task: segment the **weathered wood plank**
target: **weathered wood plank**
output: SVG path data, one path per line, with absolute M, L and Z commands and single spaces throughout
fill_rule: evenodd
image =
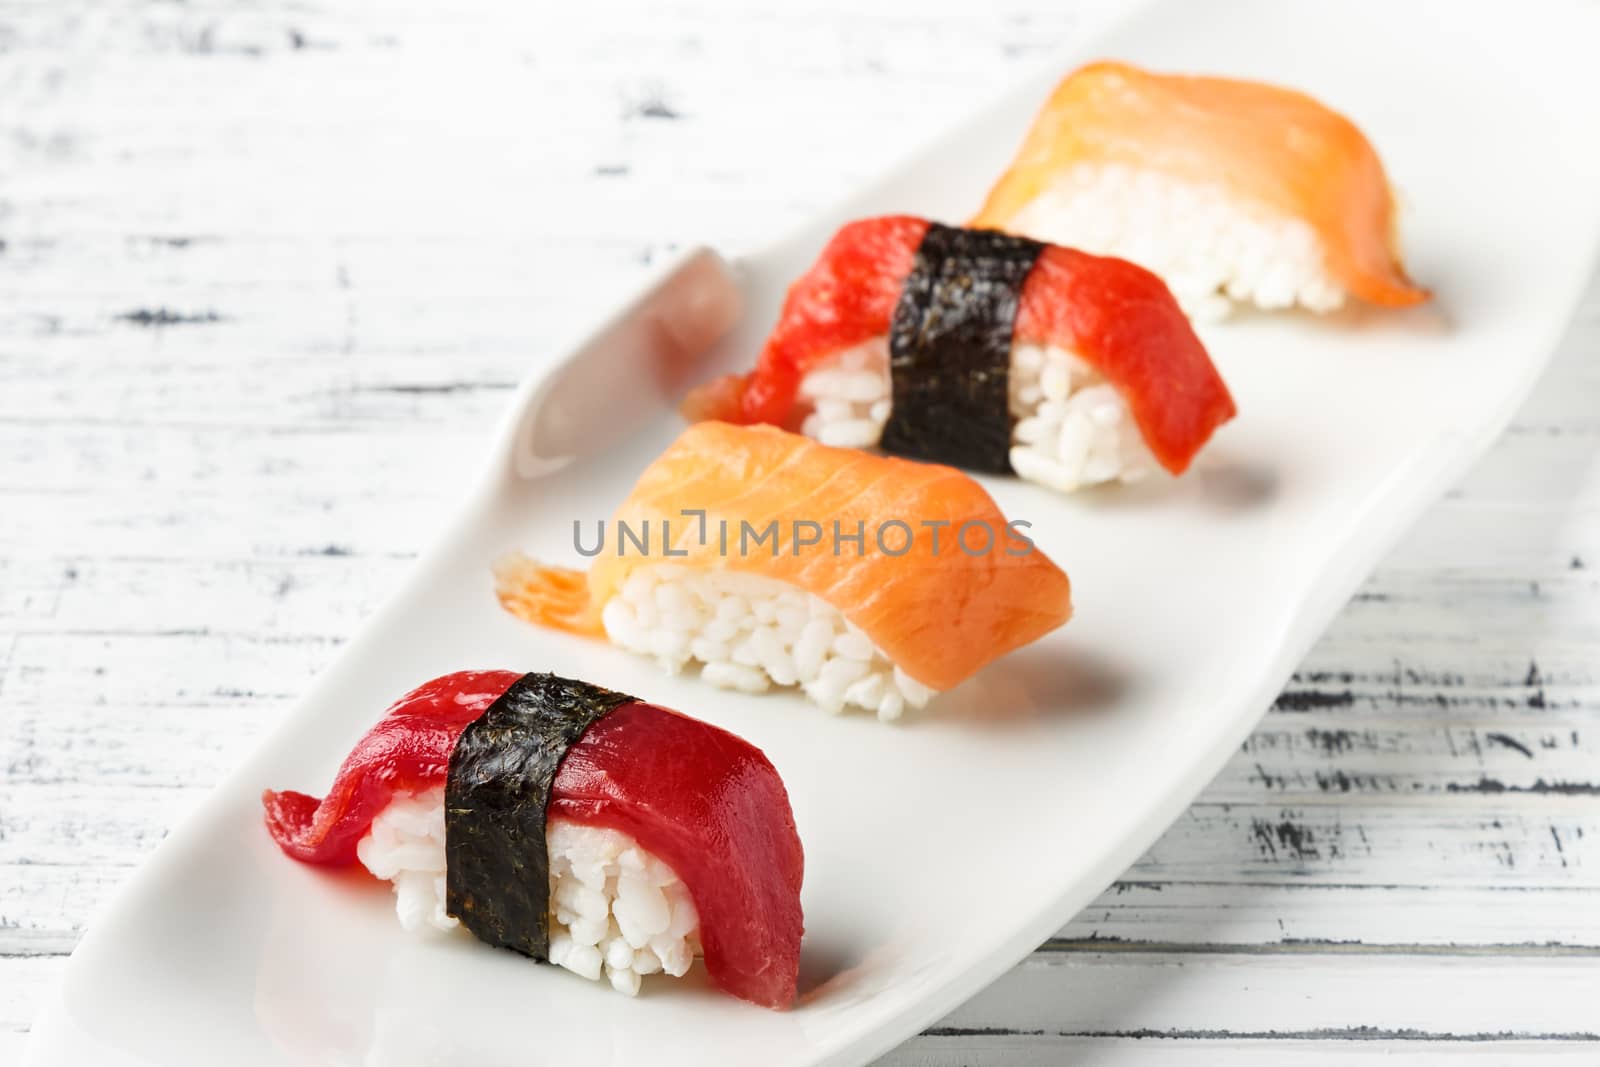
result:
M 1227 881 L 1190 883 L 1134 880 L 1153 873 L 1140 864 L 1081 913 L 1045 946 L 1048 951 L 1067 951 L 1096 946 L 1173 949 L 1187 947 L 1222 951 L 1319 952 L 1512 952 L 1530 948 L 1594 952 L 1600 945 L 1600 889 L 1579 887 L 1520 886 L 1497 882 L 1477 886 L 1364 884 L 1289 881 L 1274 883 Z
M 1048 1035 L 1012 1035 L 981 1031 L 972 1033 L 943 1033 L 917 1038 L 879 1061 L 880 1067 L 1056 1067 L 1065 1064 L 1092 1064 L 1098 1067 L 1192 1067 L 1218 1064 L 1279 1066 L 1291 1055 L 1296 1065 L 1380 1063 L 1408 1067 L 1465 1063 L 1500 1064 L 1560 1060 L 1571 1063 L 1588 1062 L 1594 1051 L 1588 1042 L 1526 1041 L 1496 1039 L 1438 1040 L 1364 1033 L 1336 1040 L 1296 1039 L 1289 1046 L 1281 1039 L 1177 1038 L 1154 1034 L 1138 1038 L 1089 1038 Z
M 1536 960 L 1447 957 L 1254 957 L 1196 954 L 1161 957 L 1070 953 L 1033 956 L 947 1018 L 932 1032 L 984 1030 L 1034 1032 L 1046 1018 L 1045 1033 L 1076 1037 L 1159 1036 L 1211 1038 L 1276 1037 L 1287 1039 L 1409 1039 L 1451 1035 L 1466 1039 L 1537 1039 L 1573 1041 L 1600 1047 L 1600 1032 L 1574 1014 L 1571 1006 L 1593 989 L 1594 960 L 1554 957 Z M 1437 982 L 1449 989 L 1449 996 L 1417 996 L 1424 982 Z

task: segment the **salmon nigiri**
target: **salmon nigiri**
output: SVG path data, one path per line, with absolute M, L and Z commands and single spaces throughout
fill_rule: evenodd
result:
M 877 447 L 900 455 L 994 473 L 1011 473 L 1064 493 L 1102 483 L 1136 481 L 1158 466 L 1181 475 L 1217 428 L 1235 416 L 1234 400 L 1190 323 L 1161 279 L 1133 263 L 992 231 L 951 227 L 909 215 L 851 221 L 837 232 L 809 271 L 793 284 L 753 371 L 712 381 L 691 392 L 681 408 L 687 418 L 784 425 L 838 447 Z
M 673 672 L 697 661 L 707 682 L 750 692 L 795 685 L 829 711 L 857 706 L 890 720 L 1066 622 L 1071 613 L 1069 578 L 1027 537 L 1028 522 L 1009 522 L 983 488 L 959 470 L 822 445 L 774 427 L 703 422 L 690 427 L 649 467 L 591 546 L 577 535 L 574 548 L 594 560 L 587 571 L 541 565 L 516 554 L 496 567 L 497 596 L 508 611 L 527 621 L 599 637 L 635 652 L 654 656 Z
M 1189 314 L 1212 319 L 1225 315 L 1233 301 L 1271 309 L 1299 305 L 1317 313 L 1336 309 L 1351 295 L 1378 305 L 1397 307 L 1424 302 L 1430 294 L 1410 281 L 1401 265 L 1390 185 L 1374 148 L 1351 121 L 1302 93 L 1255 82 L 1151 73 L 1123 63 L 1099 61 L 1066 76 L 1043 107 L 1011 165 L 996 183 L 973 223 L 1134 260 L 1163 276 Z

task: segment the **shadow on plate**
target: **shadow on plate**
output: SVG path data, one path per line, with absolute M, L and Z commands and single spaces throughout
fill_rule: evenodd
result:
M 1174 507 L 1182 498 L 1198 496 L 1201 507 L 1218 512 L 1252 512 L 1272 505 L 1281 487 L 1277 470 L 1261 459 L 1230 455 L 1214 448 L 1203 452 L 1191 469 L 1176 479 L 1160 471 L 1132 484 L 1112 483 L 1082 488 L 1064 497 L 1038 487 L 1031 487 L 1048 494 L 1049 503 L 1061 502 L 1086 511 L 1106 513 L 1166 510 Z M 1027 514 L 1026 507 L 1013 496 L 1007 496 L 1011 514 Z
M 1244 512 L 1257 510 L 1269 506 L 1279 493 L 1280 485 L 1277 471 L 1264 463 L 1234 460 L 1222 457 L 1220 462 L 1199 467 L 1192 473 L 1202 499 L 1209 509 L 1222 512 Z
M 1435 286 L 1436 297 L 1424 304 L 1400 309 L 1370 304 L 1352 297 L 1341 307 L 1332 312 L 1318 313 L 1302 308 L 1265 310 L 1248 305 L 1235 306 L 1223 324 L 1207 326 L 1200 332 L 1213 343 L 1223 335 L 1219 331 L 1239 329 L 1279 328 L 1286 325 L 1299 329 L 1314 329 L 1349 332 L 1400 331 L 1410 335 L 1437 335 L 1448 333 L 1452 328 L 1450 316 L 1437 297 L 1437 292 L 1449 290 L 1450 286 L 1436 278 L 1429 278 Z
M 1127 695 L 1134 673 L 1115 661 L 1081 648 L 1036 644 L 1012 653 L 965 684 L 941 696 L 931 707 L 930 720 L 964 724 L 977 724 L 986 728 L 1022 726 L 1048 716 L 1054 717 L 1096 714 L 1111 710 Z

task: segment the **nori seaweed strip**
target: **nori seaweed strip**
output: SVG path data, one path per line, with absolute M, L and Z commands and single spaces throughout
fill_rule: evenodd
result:
M 1012 338 L 1021 290 L 1043 248 L 1042 243 L 989 230 L 962 229 L 932 223 L 917 250 L 914 266 L 902 289 L 890 327 L 892 409 L 880 443 L 887 452 L 993 473 L 1011 473 L 1009 454 L 1014 421 L 1009 410 L 1008 381 Z
M 566 752 L 594 722 L 636 698 L 578 681 L 532 672 L 519 679 L 461 734 L 450 756 L 446 789 L 447 910 L 479 939 L 497 947 L 506 947 L 543 962 L 548 959 L 549 860 L 546 839 L 546 812 L 556 774 Z

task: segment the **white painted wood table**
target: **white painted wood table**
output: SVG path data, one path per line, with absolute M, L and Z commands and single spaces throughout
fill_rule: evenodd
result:
M 44 984 L 59 974 L 93 907 L 261 736 L 403 573 L 450 506 L 513 382 L 666 251 L 698 240 L 737 250 L 794 224 L 1082 30 L 1089 7 L 1045 0 L 860 12 L 843 0 L 785 4 L 765 13 L 740 3 L 537 5 L 489 0 L 193 0 L 189 3 L 0 2 L 0 1063 L 18 1055 Z M 890 1057 L 893 1064 L 1310 1062 L 1389 1055 L 1429 1062 L 1558 1057 L 1600 1062 L 1600 465 L 1600 286 L 1595 287 L 1545 380 L 1496 449 L 1416 527 L 1350 604 L 1237 757 L 1182 819 L 1102 898 L 996 986 Z

